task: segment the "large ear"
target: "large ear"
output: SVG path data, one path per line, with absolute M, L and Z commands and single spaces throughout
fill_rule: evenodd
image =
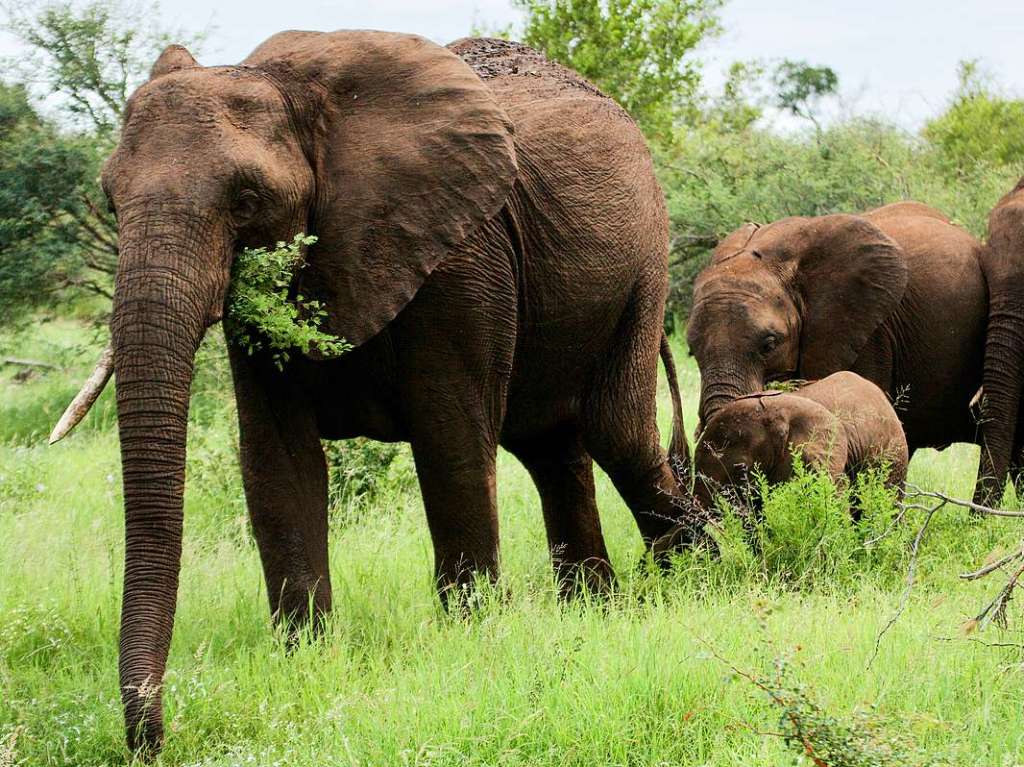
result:
M 852 366 L 867 341 L 896 308 L 904 295 L 908 280 L 908 270 L 903 249 L 872 223 L 859 216 L 837 214 L 808 219 L 793 219 L 789 221 L 790 236 L 781 251 L 786 279 L 799 296 L 802 306 L 799 374 L 804 379 L 817 379 Z
M 330 33 L 285 33 L 267 41 L 244 62 L 288 78 L 303 90 L 297 101 L 316 93 L 311 152 L 317 189 L 311 229 L 318 239 L 302 277 L 301 291 L 325 301 L 330 329 L 357 346 L 379 332 L 411 299 L 432 270 L 458 245 L 501 209 L 515 182 L 517 170 L 511 121 L 482 80 L 463 60 L 444 48 L 420 37 L 380 32 L 346 31 Z
M 173 44 L 165 48 L 151 68 L 150 75 L 151 80 L 178 70 L 199 66 L 197 61 L 184 46 Z

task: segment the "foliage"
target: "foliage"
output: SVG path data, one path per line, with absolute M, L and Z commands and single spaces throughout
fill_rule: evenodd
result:
M 581 73 L 624 107 L 649 135 L 665 135 L 685 116 L 692 115 L 701 76 L 699 63 L 694 56 L 695 47 L 719 30 L 716 14 L 722 0 L 523 0 L 515 0 L 515 5 L 526 13 L 521 39 L 553 59 Z
M 94 214 L 94 205 L 87 190 L 94 186 L 100 160 L 95 144 L 87 137 L 65 133 L 32 109 L 25 87 L 0 85 L 0 325 L 11 325 L 35 308 L 53 306 L 73 292 L 89 292 L 110 298 L 110 276 L 116 263 L 116 235 L 99 223 L 103 216 Z
M 164 30 L 152 25 L 160 12 L 158 4 L 134 2 L 130 0 L 90 0 L 86 3 L 52 2 L 33 12 L 28 12 L 21 6 L 7 1 L 3 6 L 9 31 L 29 49 L 28 56 L 12 63 L 25 82 L 40 82 L 46 94 L 55 97 L 56 107 L 80 129 L 94 134 L 98 140 L 111 145 L 119 128 L 128 95 L 146 79 L 150 66 L 160 52 L 171 43 L 189 44 L 194 48 L 201 44 L 204 35 L 189 34 L 181 30 Z
M 773 75 L 773 82 L 776 88 L 776 106 L 780 109 L 795 115 L 811 120 L 819 131 L 820 126 L 815 116 L 816 105 L 824 98 L 835 94 L 838 88 L 838 77 L 832 68 L 825 66 L 814 66 L 804 61 L 787 60 L 782 61 L 777 65 Z
M 718 498 L 718 507 L 723 516 L 720 530 L 716 533 L 724 564 L 744 578 L 759 576 L 782 586 L 838 585 L 860 579 L 870 570 L 885 584 L 897 582 L 903 575 L 909 538 L 913 532 L 908 526 L 893 527 L 896 511 L 896 491 L 885 486 L 885 473 L 881 468 L 863 472 L 852 486 L 844 482 L 837 487 L 827 473 L 808 470 L 798 455 L 794 458 L 794 478 L 787 483 L 772 486 L 756 472 L 749 488 Z M 852 510 L 858 511 L 859 519 L 854 522 Z
M 1014 165 L 1019 173 L 1024 172 L 1024 100 L 1007 98 L 1000 95 L 982 74 L 976 61 L 960 62 L 959 86 L 947 110 L 926 124 L 922 134 L 941 151 L 946 166 L 957 176 L 980 164 L 991 167 Z
M 320 302 L 300 295 L 291 296 L 290 292 L 296 273 L 305 266 L 304 249 L 315 243 L 317 238 L 299 233 L 290 243 L 280 242 L 273 248 L 246 248 L 234 260 L 227 304 L 226 319 L 230 338 L 250 354 L 261 349 L 271 350 L 274 361 L 280 369 L 288 359 L 291 350 L 297 349 L 304 354 L 315 353 L 324 357 L 336 357 L 351 348 L 344 340 L 323 331 L 319 328 L 326 313 Z
M 904 199 L 915 199 L 934 206 L 979 237 L 984 236 L 988 213 L 995 202 L 1019 179 L 1019 168 L 982 164 L 962 169 L 956 184 L 950 181 L 943 170 L 946 160 L 940 150 L 894 126 L 877 120 L 852 119 L 832 124 L 815 135 L 777 133 L 769 129 L 753 127 L 737 132 L 722 131 L 719 124 L 687 131 L 674 144 L 656 148 L 656 160 L 669 207 L 672 249 L 670 311 L 683 315 L 689 312 L 692 281 L 722 237 L 748 221 L 765 223 L 789 216 L 811 216 L 842 212 L 859 212 Z
M 797 670 L 804 671 L 804 667 L 793 662 L 793 653 L 783 653 L 774 655 L 769 669 L 750 672 L 733 667 L 734 674 L 750 683 L 765 695 L 778 712 L 778 732 L 772 734 L 781 739 L 797 757 L 797 763 L 823 767 L 939 767 L 942 762 L 915 743 L 907 731 L 904 722 L 880 714 L 876 705 L 858 707 L 852 716 L 836 716 L 825 707 L 808 685 L 795 678 Z M 762 636 L 767 630 L 767 616 L 771 611 L 770 606 L 760 605 Z M 761 640 L 762 652 L 771 649 L 767 641 Z
M 118 0 L 92 0 L 83 4 L 65 2 L 27 6 L 5 3 L 6 29 L 25 46 L 25 52 L 5 62 L 6 77 L 19 81 L 13 85 L 0 85 L 0 326 L 8 326 L 39 308 L 52 308 L 89 294 L 103 297 L 108 307 L 117 260 L 117 226 L 98 183 L 101 164 L 114 145 L 127 94 L 143 80 L 150 64 L 169 41 L 188 39 L 194 45 L 198 37 L 159 29 L 152 23 L 159 15 L 156 5 L 127 4 Z M 45 117 L 32 104 L 33 97 L 44 98 L 50 109 Z
M 346 440 L 324 441 L 324 451 L 328 469 L 328 500 L 333 520 L 338 524 L 352 524 L 362 519 L 367 509 L 380 500 L 385 491 L 401 491 L 411 488 L 414 476 L 407 447 L 398 443 L 384 443 L 362 438 Z

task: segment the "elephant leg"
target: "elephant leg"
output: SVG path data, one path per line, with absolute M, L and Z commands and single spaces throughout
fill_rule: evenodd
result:
M 634 300 L 619 325 L 614 350 L 597 366 L 598 372 L 584 406 L 584 443 L 587 451 L 610 477 L 617 490 L 633 514 L 645 543 L 650 546 L 654 541 L 678 527 L 684 516 L 680 501 L 680 492 L 665 452 L 661 446 L 656 421 L 656 395 L 662 309 L 659 302 Z M 696 531 L 689 531 L 687 535 L 674 537 L 683 543 Z
M 315 418 L 307 399 L 291 382 L 287 374 L 244 357 L 243 352 L 231 352 L 238 406 L 242 476 L 248 508 L 264 571 L 273 620 L 295 630 L 330 611 L 331 587 L 328 565 L 327 470 Z
M 481 437 L 482 424 L 459 413 L 449 413 L 452 417 L 435 418 L 431 427 L 413 432 L 412 448 L 435 556 L 435 581 L 442 602 L 447 609 L 465 607 L 476 576 L 496 580 L 499 568 L 498 551 L 499 547 L 496 493 L 496 445 Z
M 592 460 L 583 447 L 579 432 L 574 428 L 565 428 L 542 436 L 523 445 L 510 446 L 511 450 L 529 471 L 539 493 L 554 570 L 563 597 L 571 596 L 581 587 L 593 592 L 606 592 L 615 580 L 602 533 L 595 495 Z

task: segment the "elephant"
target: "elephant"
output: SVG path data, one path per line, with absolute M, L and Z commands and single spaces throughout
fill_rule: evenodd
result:
M 980 481 L 975 501 L 989 505 L 998 501 L 1011 469 L 1017 482 L 1024 466 L 1024 415 L 1019 406 L 1024 386 L 1024 177 L 1001 199 L 990 213 L 986 245 L 981 252 L 981 262 L 989 290 L 989 320 L 985 349 L 983 395 L 981 399 L 981 414 L 985 439 L 981 456 Z
M 970 402 L 981 384 L 988 312 L 988 294 L 981 262 L 981 244 L 939 212 L 920 203 L 903 201 L 859 215 L 840 214 L 787 218 L 765 226 L 749 224 L 728 235 L 714 250 L 710 264 L 697 276 L 688 333 L 689 347 L 701 370 L 700 423 L 707 424 L 729 401 L 764 389 L 769 382 L 788 379 L 816 380 L 842 370 L 852 370 L 881 388 L 897 405 L 911 455 L 917 447 L 943 447 L 955 442 L 979 442 L 982 436 Z
M 794 449 L 800 454 L 806 466 L 828 472 L 834 480 L 851 482 L 865 469 L 885 467 L 887 486 L 901 489 L 905 481 L 908 461 L 908 447 L 901 423 L 892 405 L 880 388 L 855 373 L 843 370 L 791 392 L 765 391 L 743 396 L 721 407 L 707 423 L 694 450 L 695 500 L 702 508 L 711 509 L 716 490 L 743 484 L 756 467 L 772 485 L 792 478 Z
M 353 345 L 342 357 L 294 353 L 280 371 L 265 350 L 250 354 L 228 343 L 238 414 L 243 485 L 274 620 L 290 628 L 318 623 L 331 607 L 325 462 L 321 439 L 367 438 L 410 442 L 433 546 L 437 587 L 446 605 L 471 586 L 475 575 L 498 576 L 495 452 L 503 445 L 526 466 L 538 490 L 554 567 L 563 583 L 580 575 L 599 587 L 613 578 L 596 508 L 592 462 L 606 471 L 649 544 L 679 520 L 674 464 L 688 462 L 675 370 L 662 328 L 667 289 L 668 231 L 666 208 L 644 137 L 624 110 L 575 73 L 516 42 L 467 38 L 442 47 L 417 36 L 373 31 L 289 32 L 270 37 L 238 66 L 203 67 L 180 45 L 167 48 L 127 105 L 120 142 L 103 168 L 102 184 L 118 223 L 120 250 L 111 327 L 124 492 L 126 547 L 119 669 L 129 748 L 155 754 L 164 739 L 160 693 L 173 624 L 180 565 L 188 403 L 195 353 L 207 329 L 222 319 L 233 259 L 241 249 L 289 239 L 298 231 L 316 236 L 292 290 L 322 302 L 325 329 Z M 655 422 L 659 355 L 667 370 L 674 408 L 669 460 Z

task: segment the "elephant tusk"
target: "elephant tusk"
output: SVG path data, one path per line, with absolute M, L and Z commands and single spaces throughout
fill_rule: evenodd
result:
M 969 409 L 975 409 L 979 404 L 983 396 L 983 385 L 977 391 L 970 400 L 969 405 Z
M 52 445 L 66 436 L 82 421 L 102 392 L 110 378 L 113 371 L 113 349 L 109 344 L 103 351 L 95 368 L 88 378 L 79 392 L 68 406 L 57 423 L 50 435 L 48 444 Z

